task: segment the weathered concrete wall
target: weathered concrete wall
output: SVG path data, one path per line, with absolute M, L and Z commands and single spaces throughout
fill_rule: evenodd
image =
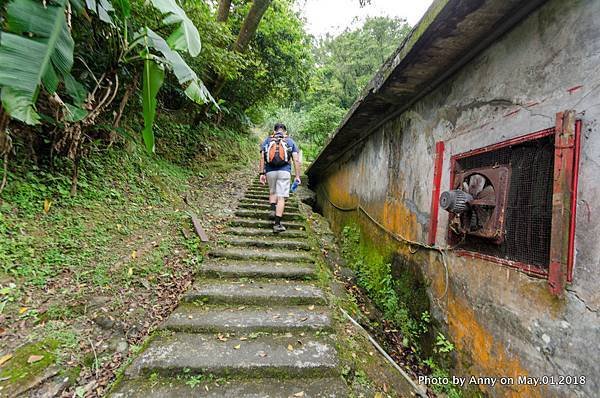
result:
M 366 228 L 374 228 L 366 216 L 334 208 L 331 204 L 350 209 L 358 204 L 388 229 L 407 238 L 425 242 L 427 237 L 431 199 L 435 142 L 443 139 L 446 145 L 441 189 L 449 187 L 450 156 L 532 132 L 554 126 L 556 112 L 574 108 L 583 121 L 577 214 L 576 257 L 573 282 L 564 299 L 557 299 L 548 292 L 547 282 L 491 262 L 449 255 L 448 259 L 449 283 L 447 294 L 434 304 L 433 315 L 447 327 L 447 332 L 458 348 L 460 374 L 481 376 L 554 375 L 586 375 L 586 385 L 553 387 L 542 386 L 480 387 L 492 396 L 579 396 L 598 397 L 600 385 L 600 200 L 600 0 L 551 0 L 478 56 L 455 75 L 400 116 L 384 125 L 363 143 L 343 157 L 322 176 L 317 187 L 319 204 L 338 229 L 350 218 L 357 220 Z M 432 284 L 429 293 L 432 299 L 440 297 L 445 289 L 444 269 L 433 251 L 422 265 L 423 271 Z M 447 215 L 440 210 L 436 245 L 446 246 Z M 410 253 L 398 243 L 397 251 L 410 258 Z M 371 239 L 376 243 L 381 237 L 374 233 Z

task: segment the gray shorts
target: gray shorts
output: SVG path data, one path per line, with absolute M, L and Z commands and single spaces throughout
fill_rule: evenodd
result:
M 290 189 L 290 185 L 291 173 L 287 171 L 280 170 L 278 171 L 271 171 L 266 174 L 270 192 L 271 195 L 275 195 L 286 198 L 289 197 Z

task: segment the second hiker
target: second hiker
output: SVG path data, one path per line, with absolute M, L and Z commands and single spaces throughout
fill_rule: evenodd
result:
M 285 231 L 285 227 L 281 223 L 284 212 L 285 204 L 285 199 L 289 197 L 291 173 L 291 163 L 294 162 L 295 180 L 299 185 L 301 183 L 300 176 L 301 171 L 299 157 L 299 151 L 295 142 L 288 136 L 286 126 L 281 123 L 277 123 L 274 127 L 273 134 L 265 139 L 261 145 L 260 152 L 261 153 L 259 170 L 260 176 L 260 181 L 263 185 L 268 182 L 269 192 L 270 214 L 274 221 L 273 231 L 277 233 Z

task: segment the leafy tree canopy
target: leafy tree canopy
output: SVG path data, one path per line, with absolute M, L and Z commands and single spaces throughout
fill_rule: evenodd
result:
M 410 27 L 404 19 L 385 17 L 368 17 L 363 25 L 357 28 L 347 29 L 337 36 L 327 36 L 313 42 L 313 64 L 309 78 L 308 90 L 294 101 L 286 104 L 274 102 L 266 109 L 265 128 L 277 120 L 287 121 L 293 134 L 297 135 L 304 145 L 306 155 L 309 160 L 314 157 L 329 135 L 334 132 L 343 117 L 372 77 L 397 48 L 410 31 Z

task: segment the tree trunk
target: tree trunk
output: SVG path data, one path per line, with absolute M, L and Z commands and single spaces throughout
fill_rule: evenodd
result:
M 10 137 L 6 131 L 9 121 L 9 117 L 8 113 L 4 111 L 0 103 L 0 154 L 3 160 L 3 171 L 2 178 L 0 184 L 0 194 L 4 189 L 7 182 L 8 164 L 9 154 L 12 148 L 12 141 Z
M 131 95 L 137 88 L 138 75 L 137 70 L 132 81 L 128 86 L 125 91 L 124 95 L 120 103 L 117 114 L 115 116 L 110 134 L 110 138 L 108 147 L 111 147 L 114 142 L 117 138 L 115 130 L 119 127 L 122 116 L 125 108 L 128 102 Z
M 256 32 L 259 24 L 265 13 L 272 2 L 272 0 L 254 0 L 250 10 L 243 23 L 236 41 L 233 47 L 233 50 L 240 53 L 244 53 L 247 49 L 249 44 Z M 214 83 L 211 92 L 216 99 L 224 86 L 225 80 L 223 76 L 219 76 Z M 220 8 L 222 1 L 219 5 Z
M 217 21 L 220 22 L 226 22 L 228 19 L 230 11 L 231 5 L 231 0 L 220 0 L 219 2 L 217 16 Z
M 244 21 L 235 44 L 234 45 L 234 50 L 243 54 L 247 49 L 248 45 L 256 33 L 259 23 L 273 0 L 254 0 L 250 10 Z

